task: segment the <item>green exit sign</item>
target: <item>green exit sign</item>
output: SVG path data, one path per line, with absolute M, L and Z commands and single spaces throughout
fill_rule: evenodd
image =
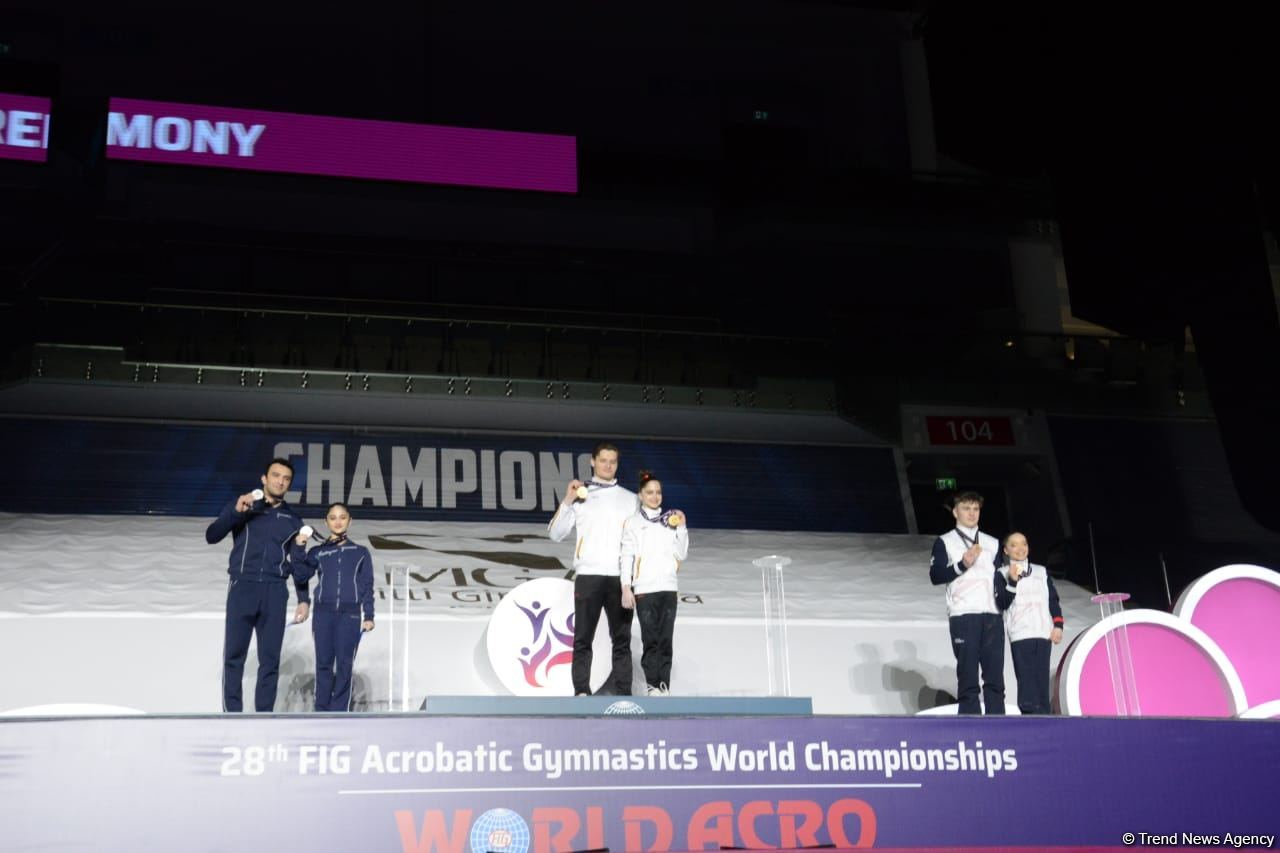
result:
M 936 478 L 935 481 L 936 491 L 954 491 L 957 487 L 957 482 L 955 478 Z

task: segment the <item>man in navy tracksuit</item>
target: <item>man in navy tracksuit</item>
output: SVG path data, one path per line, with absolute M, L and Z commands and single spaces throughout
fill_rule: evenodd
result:
M 319 575 L 314 601 L 313 633 L 315 642 L 316 668 L 315 711 L 350 711 L 354 660 L 362 633 L 374 629 L 374 582 L 372 561 L 368 549 L 346 538 L 351 516 L 345 504 L 335 502 L 326 511 L 326 522 L 331 536 L 327 540 L 307 553 L 303 549 L 307 537 L 299 535 L 293 544 L 292 556 L 300 600 L 305 600 L 308 582 L 313 574 Z
M 286 459 L 273 459 L 262 477 L 262 498 L 248 492 L 227 504 L 205 532 L 208 544 L 218 544 L 229 532 L 234 539 L 228 566 L 229 579 L 224 640 L 223 711 L 242 712 L 242 684 L 244 664 L 252 635 L 257 634 L 258 671 L 254 705 L 258 712 L 271 712 L 275 705 L 280 658 L 287 617 L 288 591 L 287 582 L 293 570 L 288 549 L 304 522 L 283 500 L 293 479 L 293 467 Z M 309 610 L 303 585 L 293 621 L 305 622 Z
M 998 540 L 977 530 L 983 498 L 974 492 L 963 492 L 953 498 L 953 514 L 958 525 L 935 540 L 930 563 L 930 578 L 934 585 L 945 585 L 952 648 L 957 661 L 957 671 L 959 713 L 996 715 L 1005 713 L 1004 664 L 1004 633 L 1001 612 L 1012 602 L 1016 589 L 999 571 L 1003 559 Z M 981 669 L 982 689 L 978 688 Z

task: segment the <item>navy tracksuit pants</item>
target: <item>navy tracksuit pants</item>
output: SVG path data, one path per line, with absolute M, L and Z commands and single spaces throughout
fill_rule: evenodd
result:
M 1052 645 L 1049 639 L 1032 638 L 1010 642 L 1010 648 L 1016 677 L 1019 709 L 1022 714 L 1051 714 L 1050 699 L 1050 660 Z
M 257 639 L 258 669 L 254 708 L 259 712 L 270 712 L 274 710 L 282 645 L 286 626 L 289 595 L 287 585 L 282 582 L 262 582 L 232 577 L 228 589 L 224 641 L 223 711 L 239 712 L 243 710 L 242 689 L 243 671 L 251 639 L 256 632 Z
M 950 617 L 949 623 L 953 649 L 957 662 L 958 701 L 960 714 L 981 714 L 984 706 L 987 715 L 1001 715 L 1005 713 L 1005 691 L 1003 678 L 1004 660 L 1004 630 L 1002 617 L 994 612 Z M 982 688 L 979 688 L 979 670 L 981 670 Z
M 345 712 L 350 710 L 354 658 L 361 638 L 361 614 L 357 611 L 346 612 L 340 610 L 318 609 L 314 612 L 313 629 L 316 659 L 316 684 L 315 711 Z

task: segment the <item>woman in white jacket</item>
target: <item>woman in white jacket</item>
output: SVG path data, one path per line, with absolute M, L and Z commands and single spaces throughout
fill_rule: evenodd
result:
M 668 693 L 673 652 L 672 644 L 677 606 L 677 575 L 681 562 L 687 558 L 689 543 L 688 529 L 684 513 L 678 510 L 662 510 L 662 483 L 649 472 L 642 472 L 639 491 L 640 505 L 635 514 L 624 522 L 621 549 L 621 576 L 623 607 L 635 607 L 641 630 L 643 650 L 641 662 L 649 695 Z
M 1009 638 L 1017 685 L 1019 710 L 1025 714 L 1050 714 L 1050 663 L 1051 645 L 1060 643 L 1063 636 L 1064 619 L 1056 588 L 1045 567 L 1029 561 L 1029 545 L 1024 534 L 1015 532 L 1008 535 L 1003 548 L 1009 579 L 1016 584 L 1016 595 L 1004 613 L 1005 627 Z

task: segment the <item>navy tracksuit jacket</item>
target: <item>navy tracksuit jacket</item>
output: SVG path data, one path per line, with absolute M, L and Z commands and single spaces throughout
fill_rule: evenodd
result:
M 227 504 L 206 530 L 206 541 L 215 545 L 231 533 L 233 541 L 228 567 L 229 576 L 224 641 L 223 710 L 239 712 L 243 709 L 242 686 L 244 664 L 252 636 L 256 633 L 259 664 L 254 706 L 258 712 L 271 712 L 275 706 L 281 649 L 287 620 L 288 589 L 287 581 L 293 572 L 289 545 L 303 525 L 301 517 L 283 501 L 274 507 L 260 499 L 245 513 L 236 512 L 234 500 Z M 299 591 L 299 601 L 304 601 L 305 589 L 303 585 Z

